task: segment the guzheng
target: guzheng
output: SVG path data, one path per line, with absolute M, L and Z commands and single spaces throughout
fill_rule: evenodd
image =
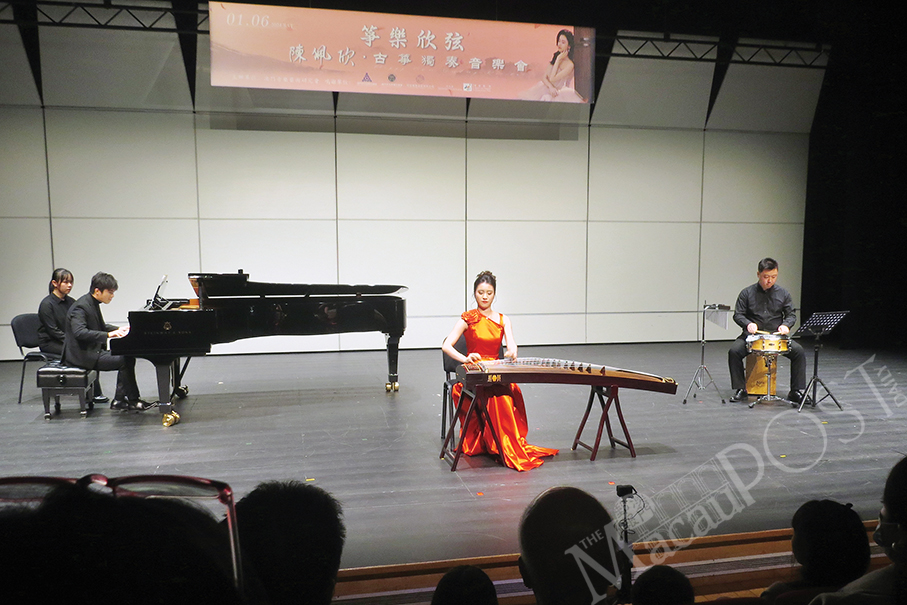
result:
M 457 378 L 463 385 L 463 396 L 469 404 L 461 420 L 463 428 L 471 422 L 480 422 L 489 427 L 500 452 L 502 447 L 487 409 L 486 390 L 500 384 L 527 383 L 576 384 L 591 387 L 585 410 L 571 449 L 581 446 L 591 451 L 591 460 L 595 460 L 605 427 L 612 448 L 618 445 L 626 447 L 634 458 L 636 454 L 620 405 L 619 390 L 625 388 L 671 394 L 676 394 L 677 384 L 673 378 L 642 372 L 576 361 L 530 357 L 514 360 L 504 359 L 465 363 L 457 367 Z M 448 446 L 455 442 L 455 430 L 456 422 L 452 422 L 442 446 L 440 457 L 451 460 L 451 471 L 455 471 L 462 453 L 462 435 L 453 451 Z M 589 445 L 580 440 L 596 397 L 602 410 L 594 445 Z M 608 414 L 613 407 L 624 434 L 624 440 L 614 436 Z
M 577 384 L 606 387 L 614 386 L 673 394 L 676 393 L 677 383 L 673 378 L 667 378 L 652 374 L 577 361 L 541 358 L 518 358 L 517 360 L 501 359 L 462 364 L 457 370 L 457 378 L 469 389 L 478 385 L 489 385 L 497 383 L 544 383 Z
M 405 299 L 395 295 L 406 290 L 406 286 L 392 285 L 298 284 L 251 282 L 247 274 L 240 271 L 234 274 L 193 273 L 188 276 L 199 302 L 175 308 L 168 300 L 155 298 L 144 310 L 130 311 L 129 316 L 130 331 L 127 336 L 109 341 L 112 354 L 140 357 L 150 360 L 156 366 L 159 402 L 166 426 L 180 420 L 171 404 L 171 396 L 185 397 L 189 390 L 180 383 L 190 357 L 208 354 L 213 344 L 271 335 L 307 335 L 378 331 L 387 335 L 388 391 L 398 391 L 398 359 L 399 341 L 406 327 Z M 180 358 L 186 358 L 183 367 L 179 368 Z

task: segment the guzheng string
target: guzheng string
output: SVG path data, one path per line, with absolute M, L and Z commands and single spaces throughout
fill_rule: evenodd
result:
M 594 371 L 600 371 L 604 366 L 598 366 L 594 364 L 582 362 L 549 358 L 543 358 L 527 357 L 514 360 L 506 358 L 505 359 L 489 360 L 479 362 L 480 367 L 486 372 L 490 370 L 499 371 L 508 368 L 553 368 L 568 371 L 591 373 Z

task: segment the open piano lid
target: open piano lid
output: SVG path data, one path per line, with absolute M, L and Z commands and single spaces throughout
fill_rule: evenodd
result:
M 228 297 L 293 296 L 327 296 L 390 295 L 404 292 L 409 288 L 399 285 L 381 285 L 311 284 L 296 284 L 255 282 L 249 281 L 249 276 L 240 270 L 236 273 L 229 274 L 207 273 L 189 273 L 188 278 L 197 295 L 201 298 Z

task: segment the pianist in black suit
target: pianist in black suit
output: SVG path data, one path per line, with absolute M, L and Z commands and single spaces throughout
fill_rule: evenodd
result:
M 65 363 L 77 367 L 104 371 L 118 370 L 115 399 L 111 403 L 111 409 L 119 410 L 130 409 L 142 410 L 152 406 L 141 400 L 135 376 L 135 357 L 113 355 L 106 349 L 107 339 L 125 336 L 128 332 L 128 328 L 119 328 L 105 322 L 100 307 L 102 303 L 109 304 L 113 298 L 118 287 L 116 279 L 110 274 L 99 272 L 92 277 L 89 293 L 84 295 L 74 303 L 70 309 L 65 331 L 64 358 Z

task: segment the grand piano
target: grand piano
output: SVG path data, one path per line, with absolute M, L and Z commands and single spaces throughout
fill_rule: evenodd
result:
M 271 335 L 308 335 L 380 331 L 387 335 L 388 380 L 385 386 L 387 392 L 399 390 L 398 361 L 399 341 L 406 327 L 405 299 L 395 295 L 406 290 L 406 286 L 392 285 L 293 284 L 249 282 L 249 275 L 240 270 L 234 274 L 192 273 L 188 277 L 199 301 L 173 301 L 156 295 L 144 309 L 129 312 L 129 333 L 124 337 L 110 340 L 111 354 L 146 358 L 155 365 L 158 388 L 158 401 L 165 427 L 179 422 L 179 415 L 172 405 L 172 397 L 184 398 L 189 392 L 181 381 L 191 357 L 208 354 L 213 344 Z

